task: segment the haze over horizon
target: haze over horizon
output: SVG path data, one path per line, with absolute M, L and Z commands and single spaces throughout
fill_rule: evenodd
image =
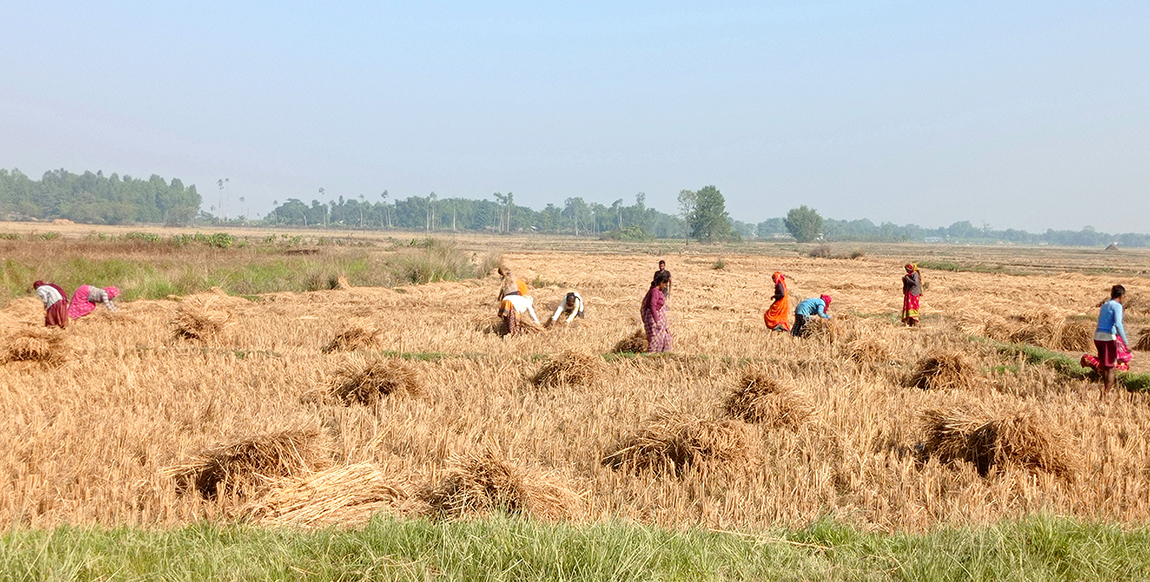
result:
M 268 213 L 274 200 L 336 198 L 425 196 L 487 198 L 494 192 L 514 192 L 517 203 L 537 208 L 575 196 L 607 204 L 645 191 L 648 205 L 674 213 L 677 192 L 714 184 L 725 194 L 731 218 L 756 223 L 804 203 L 829 218 L 942 227 L 958 221 L 1039 232 L 1092 226 L 1103 232 L 1150 232 L 1150 75 L 1150 4 L 1130 2 L 928 5 L 900 2 L 827 2 L 799 6 L 738 3 L 715 8 L 685 3 L 587 3 L 543 7 L 509 2 L 349 3 L 321 6 L 215 3 L 188 5 L 66 3 L 9 5 L 0 26 L 0 168 L 18 168 L 35 179 L 51 168 L 177 178 L 199 189 L 206 209 L 217 204 L 216 180 L 230 179 L 229 215 L 238 215 L 240 195 L 255 213 Z

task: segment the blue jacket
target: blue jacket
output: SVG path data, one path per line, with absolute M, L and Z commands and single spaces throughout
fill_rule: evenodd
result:
M 1103 304 L 1101 308 L 1096 333 L 1102 333 L 1113 334 L 1121 337 L 1123 341 L 1129 345 L 1123 326 L 1123 305 L 1112 299 Z
M 796 316 L 803 316 L 810 317 L 816 315 L 830 320 L 830 316 L 825 311 L 826 303 L 820 298 L 811 298 L 803 301 L 798 304 L 794 312 Z

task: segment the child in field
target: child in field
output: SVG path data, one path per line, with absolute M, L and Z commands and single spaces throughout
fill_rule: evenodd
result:
M 73 296 L 67 311 L 70 318 L 74 320 L 94 312 L 97 303 L 102 303 L 111 311 L 118 310 L 111 301 L 120 294 L 117 287 L 113 286 L 102 288 L 86 284 L 80 286 Z
M 33 283 L 34 292 L 44 302 L 46 310 L 45 317 L 45 327 L 55 327 L 66 328 L 68 323 L 68 309 L 67 292 L 57 285 L 38 280 Z
M 1111 290 L 1110 299 L 1102 304 L 1094 338 L 1094 342 L 1098 353 L 1099 369 L 1102 376 L 1104 385 L 1100 397 L 1111 390 L 1115 381 L 1116 374 L 1115 370 L 1118 364 L 1118 339 L 1128 345 L 1123 323 L 1123 305 L 1125 298 L 1125 288 L 1121 285 L 1114 285 Z

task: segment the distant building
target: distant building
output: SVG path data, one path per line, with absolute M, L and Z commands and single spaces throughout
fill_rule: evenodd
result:
M 939 237 L 925 237 L 924 240 L 925 243 L 941 243 L 943 242 L 943 238 Z

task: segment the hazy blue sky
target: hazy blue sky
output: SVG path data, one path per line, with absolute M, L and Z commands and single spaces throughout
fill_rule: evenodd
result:
M 217 204 L 216 179 L 230 177 L 232 217 L 244 195 L 253 215 L 269 211 L 272 200 L 315 199 L 321 186 L 333 197 L 426 195 L 480 197 L 511 190 L 519 203 L 538 207 L 576 195 L 605 204 L 646 191 L 649 205 L 673 212 L 677 191 L 715 183 L 726 196 L 732 217 L 757 222 L 805 202 L 829 217 L 939 226 L 962 220 L 999 227 L 1150 232 L 1150 2 L 757 2 L 710 8 L 699 2 L 459 2 L 306 4 L 289 2 L 106 3 L 86 2 L 6 3 L 0 17 L 0 167 L 17 168 L 34 177 L 54 168 L 176 177 L 197 185 L 207 206 Z

